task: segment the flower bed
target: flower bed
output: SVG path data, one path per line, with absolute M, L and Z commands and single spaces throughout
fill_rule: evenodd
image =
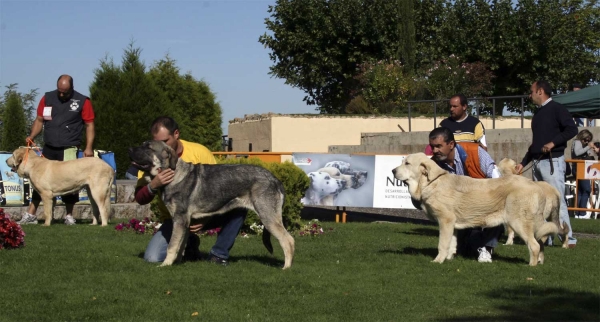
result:
M 25 245 L 24 238 L 25 234 L 22 229 L 20 225 L 10 219 L 8 215 L 4 213 L 4 209 L 0 208 L 0 249 L 13 249 L 22 247 Z

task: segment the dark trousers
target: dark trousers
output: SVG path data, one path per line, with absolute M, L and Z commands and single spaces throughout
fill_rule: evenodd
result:
M 42 148 L 42 153 L 45 158 L 49 160 L 64 161 L 64 150 L 73 147 L 60 147 L 62 148 L 47 146 L 49 145 L 44 145 L 43 150 Z M 79 201 L 79 197 L 78 193 L 74 193 L 76 194 L 72 194 L 61 196 L 62 200 L 65 204 L 74 204 Z M 38 192 L 34 188 L 32 195 L 32 201 L 41 201 L 41 197 Z
M 494 248 L 498 245 L 498 239 L 504 231 L 504 225 L 487 228 L 479 228 L 481 227 L 463 229 L 457 231 L 457 253 L 467 257 L 474 256 L 478 253 L 477 249 L 484 246 Z

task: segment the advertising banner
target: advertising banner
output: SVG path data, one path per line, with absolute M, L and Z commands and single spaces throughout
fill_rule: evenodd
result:
M 16 172 L 12 172 L 12 169 L 6 164 L 6 160 L 12 156 L 12 152 L 0 152 L 0 205 L 5 206 L 19 206 L 28 205 L 29 200 L 29 191 L 25 191 L 25 187 L 29 190 L 28 184 L 26 187 L 23 180 Z
M 375 168 L 375 156 L 366 156 L 342 154 L 327 154 L 293 153 L 293 163 L 305 171 L 311 180 L 310 186 L 301 202 L 305 205 L 340 206 L 361 207 L 373 207 L 373 187 L 374 181 L 373 177 Z
M 306 172 L 311 182 L 301 202 L 305 205 L 338 206 L 380 208 L 395 208 L 414 209 L 406 186 L 394 178 L 392 170 L 400 165 L 404 159 L 404 156 L 387 155 L 379 156 L 372 155 L 370 156 L 342 154 L 293 153 L 293 163 Z
M 395 178 L 392 172 L 392 170 L 401 165 L 404 160 L 405 156 L 395 155 L 377 155 L 375 158 L 374 193 L 373 208 L 390 208 L 415 209 L 411 201 L 410 195 L 408 191 L 408 186 Z
M 585 175 L 585 179 L 600 179 L 600 163 L 597 162 L 599 161 L 590 160 L 586 160 L 584 169 Z

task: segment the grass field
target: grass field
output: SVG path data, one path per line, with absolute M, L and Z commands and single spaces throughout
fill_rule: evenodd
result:
M 274 238 L 275 257 L 268 254 L 258 237 L 238 238 L 228 268 L 204 262 L 190 262 L 163 268 L 144 262 L 141 256 L 151 236 L 115 231 L 114 226 L 102 228 L 83 225 L 24 226 L 26 245 L 23 249 L 0 251 L 0 321 L 352 321 L 493 321 L 500 320 L 523 321 L 585 321 L 600 320 L 600 238 L 580 238 L 576 249 L 546 248 L 546 264 L 528 267 L 528 250 L 523 244 L 497 247 L 492 264 L 482 264 L 473 259 L 458 258 L 440 265 L 431 263 L 437 252 L 437 227 L 411 224 L 369 223 L 322 223 L 326 233 L 316 237 L 296 237 L 296 255 L 291 270 L 282 271 L 283 253 Z M 590 233 L 598 232 L 598 221 L 578 221 L 572 226 Z M 206 253 L 215 241 L 214 237 L 202 237 L 201 250 Z

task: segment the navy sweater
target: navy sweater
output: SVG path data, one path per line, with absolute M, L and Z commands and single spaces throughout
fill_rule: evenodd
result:
M 552 158 L 556 158 L 564 155 L 564 151 L 568 141 L 578 134 L 578 129 L 575 124 L 572 117 L 566 107 L 552 100 L 537 110 L 533 117 L 531 125 L 533 136 L 532 143 L 521 163 L 524 166 L 533 160 L 537 160 L 542 154 L 542 147 L 548 143 L 553 142 L 554 146 L 551 151 Z M 549 154 L 545 154 L 541 159 L 547 159 Z

